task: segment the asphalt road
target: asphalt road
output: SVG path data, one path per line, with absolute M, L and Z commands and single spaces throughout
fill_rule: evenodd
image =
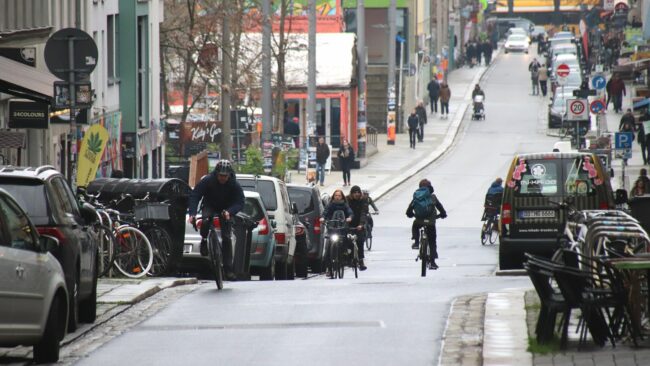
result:
M 355 280 L 349 270 L 344 280 L 330 280 L 320 276 L 304 280 L 288 281 L 227 283 L 224 291 L 218 292 L 212 281 L 164 307 L 160 312 L 122 334 L 82 359 L 78 364 L 103 365 L 125 363 L 167 365 L 185 364 L 236 365 L 437 365 L 444 330 L 451 302 L 456 296 L 531 285 L 526 277 L 495 277 L 498 246 L 481 246 L 479 237 L 483 198 L 486 190 L 495 177 L 504 176 L 514 153 L 550 150 L 554 140 L 544 134 L 546 106 L 541 97 L 531 96 L 527 66 L 533 55 L 509 54 L 500 56 L 481 83 L 486 93 L 486 121 L 465 121 L 453 148 L 440 160 L 384 197 L 379 203 L 381 215 L 375 217 L 375 242 L 367 260 L 369 268 Z M 410 249 L 410 222 L 403 214 L 420 177 L 430 178 L 450 217 L 438 223 L 439 268 L 421 279 L 415 251 Z

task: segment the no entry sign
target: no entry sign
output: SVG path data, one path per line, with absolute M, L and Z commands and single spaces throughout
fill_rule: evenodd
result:
M 570 69 L 568 65 L 566 64 L 560 64 L 557 68 L 556 73 L 558 77 L 563 78 L 567 77 L 569 75 L 570 71 Z

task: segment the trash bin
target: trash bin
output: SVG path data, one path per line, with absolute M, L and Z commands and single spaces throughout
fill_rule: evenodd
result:
M 168 273 L 174 273 L 182 256 L 185 232 L 185 219 L 188 207 L 189 196 L 191 189 L 187 183 L 179 179 L 174 178 L 166 179 L 128 179 L 98 178 L 90 183 L 85 190 L 90 194 L 101 193 L 98 200 L 102 203 L 108 205 L 111 201 L 121 199 L 124 194 L 129 194 L 135 199 L 144 199 L 148 194 L 150 203 L 145 210 L 149 218 L 153 217 L 155 222 L 161 226 L 170 234 L 173 244 Z M 134 204 L 120 208 L 121 211 L 136 214 L 136 208 Z M 168 215 L 161 212 L 165 208 L 155 203 L 168 204 Z
M 637 219 L 646 233 L 650 233 L 650 195 L 648 194 L 642 196 L 638 196 L 631 199 L 628 204 L 630 208 L 632 216 Z
M 258 224 L 249 216 L 242 212 L 238 212 L 233 219 L 233 231 L 236 238 L 235 249 L 233 255 L 233 270 L 238 280 L 250 280 L 250 251 L 252 243 L 252 231 Z

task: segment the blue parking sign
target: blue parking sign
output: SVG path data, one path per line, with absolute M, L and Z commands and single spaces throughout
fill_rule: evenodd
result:
M 606 87 L 606 81 L 604 76 L 600 75 L 597 75 L 592 78 L 592 86 L 593 88 L 598 90 L 603 89 Z
M 616 132 L 615 135 L 615 148 L 618 149 L 631 149 L 632 147 L 633 138 L 634 138 L 633 132 Z

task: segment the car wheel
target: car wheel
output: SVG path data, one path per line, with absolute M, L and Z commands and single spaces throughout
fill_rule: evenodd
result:
M 266 267 L 261 269 L 260 274 L 260 280 L 266 281 L 270 281 L 274 279 L 275 278 L 275 274 L 276 266 L 275 258 L 272 254 L 269 266 Z
M 275 279 L 278 280 L 286 280 L 287 278 L 287 264 L 284 260 L 283 262 L 276 262 L 275 269 Z
M 69 307 L 68 328 L 68 332 L 71 333 L 77 330 L 79 319 L 79 274 L 77 273 L 75 277 L 74 282 L 71 286 L 68 287 L 69 297 Z
M 61 328 L 66 326 L 59 321 L 61 316 L 64 316 L 64 309 L 61 308 L 62 301 L 59 300 L 59 297 L 55 297 L 52 302 L 47 319 L 45 329 L 41 339 L 33 348 L 34 363 L 56 363 L 59 359 L 60 341 L 62 340 L 66 330 Z
M 90 296 L 86 299 L 82 301 L 79 306 L 79 321 L 83 323 L 92 323 L 96 320 L 97 310 L 97 264 L 93 272 L 92 290 Z

